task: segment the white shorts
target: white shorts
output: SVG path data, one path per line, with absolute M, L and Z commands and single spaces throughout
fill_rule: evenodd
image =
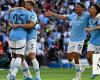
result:
M 69 41 L 67 52 L 67 53 L 76 52 L 81 54 L 82 53 L 83 43 L 84 45 L 84 40 L 82 41 L 75 42 Z
M 25 53 L 26 44 L 26 40 L 19 40 L 17 41 L 10 41 L 10 46 L 9 44 L 11 52 L 12 53 L 24 55 Z
M 89 43 L 87 49 L 87 51 L 95 51 L 96 47 L 94 44 Z
M 95 51 L 96 55 L 98 52 L 100 55 L 100 46 L 97 46 L 91 43 L 89 43 L 88 46 L 87 51 Z
M 36 49 L 37 39 L 32 39 L 26 42 L 26 47 L 25 54 L 28 55 L 30 54 L 28 53 L 36 53 Z

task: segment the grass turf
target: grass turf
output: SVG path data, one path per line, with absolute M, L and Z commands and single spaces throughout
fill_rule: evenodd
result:
M 41 76 L 42 80 L 73 80 L 71 79 L 75 77 L 75 70 L 71 68 L 72 69 L 62 68 L 51 68 L 47 69 L 41 69 Z M 90 79 L 91 73 L 91 69 L 90 68 L 86 68 L 88 69 L 84 69 L 86 70 L 84 71 L 82 76 L 82 80 L 92 80 Z M 8 70 L 0 70 L 0 80 L 6 80 L 6 76 L 8 72 Z M 19 71 L 17 75 L 17 80 L 23 80 L 23 75 L 21 71 Z M 31 72 L 34 78 L 35 75 L 33 74 L 35 74 L 34 71 L 33 72 L 31 68 Z M 100 80 L 100 76 L 97 76 L 95 80 Z

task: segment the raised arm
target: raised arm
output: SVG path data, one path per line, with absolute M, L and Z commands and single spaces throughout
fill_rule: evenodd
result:
M 67 15 L 62 15 L 54 13 L 50 11 L 46 11 L 48 12 L 45 12 L 45 16 L 52 16 L 58 18 L 65 20 L 67 19 Z

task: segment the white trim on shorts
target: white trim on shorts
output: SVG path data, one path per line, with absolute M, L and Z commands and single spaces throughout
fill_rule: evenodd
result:
M 84 40 L 76 42 L 70 41 L 69 42 L 67 52 L 68 53 L 77 52 L 75 53 L 80 53 L 81 55 L 83 46 L 84 43 Z
M 26 44 L 26 40 L 23 40 L 13 41 L 11 39 L 10 43 L 9 47 L 10 46 L 11 53 L 19 54 L 24 55 L 25 53 Z

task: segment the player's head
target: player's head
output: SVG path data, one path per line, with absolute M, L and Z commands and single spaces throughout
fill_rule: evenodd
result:
M 78 14 L 82 14 L 85 8 L 84 4 L 82 3 L 76 3 L 75 8 L 76 13 Z
M 100 6 L 98 4 L 94 4 L 90 6 L 89 12 L 91 17 L 96 17 L 97 14 L 100 13 Z
M 19 0 L 18 5 L 20 7 L 25 7 L 25 1 L 23 0 Z
M 30 0 L 26 0 L 25 3 L 25 8 L 29 10 L 31 10 L 34 6 L 34 1 Z

